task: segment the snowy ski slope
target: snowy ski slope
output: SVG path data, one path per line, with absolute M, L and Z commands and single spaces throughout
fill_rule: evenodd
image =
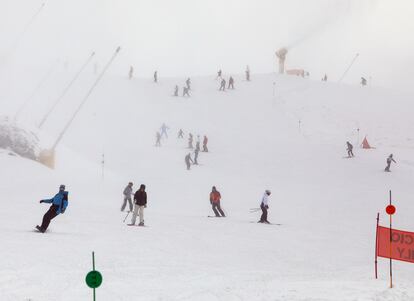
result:
M 0 300 L 68 301 L 92 299 L 91 291 L 83 281 L 91 266 L 91 250 L 96 252 L 97 268 L 103 275 L 103 284 L 97 291 L 97 300 L 210 300 L 324 300 L 414 300 L 413 265 L 394 262 L 395 289 L 387 289 L 387 260 L 379 259 L 379 280 L 374 280 L 374 246 L 376 213 L 380 211 L 382 224 L 386 225 L 385 207 L 389 189 L 393 190 L 397 210 L 394 227 L 414 231 L 413 212 L 414 140 L 413 106 L 410 99 L 391 91 L 318 82 L 287 76 L 252 74 L 252 82 L 245 82 L 241 76 L 235 76 L 236 90 L 220 92 L 214 76 L 192 78 L 192 98 L 172 97 L 174 85 L 183 86 L 185 78 L 163 78 L 155 85 L 150 78 L 129 80 L 109 74 L 105 77 L 75 121 L 57 150 L 57 169 L 53 171 L 32 161 L 0 153 L 0 238 Z M 50 146 L 92 82 L 92 75 L 85 75 L 70 92 L 40 133 L 44 148 Z M 142 183 L 147 184 L 148 200 L 145 221 L 148 227 L 128 227 L 122 221 L 126 214 L 119 211 L 122 201 L 122 191 L 128 182 L 133 181 L 135 190 Z M 61 72 L 51 78 L 47 87 L 41 89 L 22 114 L 21 123 L 34 128 L 72 74 Z M 47 208 L 39 199 L 53 196 L 62 182 L 69 191 L 69 206 L 67 212 L 53 220 L 47 235 L 33 232 Z M 208 136 L 210 153 L 200 153 L 199 164 L 187 172 L 184 162 L 188 132 Z M 11 115 L 35 86 L 11 89 L 1 103 L 2 111 Z M 249 208 L 257 208 L 264 189 L 272 189 L 269 220 L 282 226 L 257 224 L 260 213 L 249 213 Z M 212 214 L 208 198 L 212 184 L 222 193 L 222 205 L 228 217 L 224 219 L 206 218 Z M 162 148 L 155 148 L 155 133 L 164 121 L 170 128 L 170 138 L 162 140 Z M 385 159 L 392 152 L 397 162 L 390 173 L 384 173 Z M 347 139 L 355 145 L 355 159 L 344 159 Z M 363 150 L 356 146 L 365 135 L 376 149 Z M 103 180 L 100 163 L 105 153 L 105 176 Z M 179 128 L 185 131 L 185 140 L 176 139 Z

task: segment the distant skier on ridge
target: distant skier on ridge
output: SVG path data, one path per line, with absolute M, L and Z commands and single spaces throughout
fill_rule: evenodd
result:
M 167 139 L 168 137 L 167 130 L 169 130 L 169 128 L 164 122 L 160 128 L 161 132 L 161 138 L 165 135 Z

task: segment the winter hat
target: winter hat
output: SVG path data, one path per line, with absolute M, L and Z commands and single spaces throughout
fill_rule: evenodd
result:
M 271 191 L 269 190 L 265 190 L 266 195 L 267 194 L 271 194 Z
M 141 190 L 145 190 L 146 186 L 143 184 L 140 185 L 140 190 L 143 189 Z
M 59 186 L 59 190 L 65 190 L 65 184 L 64 186 L 63 184 Z

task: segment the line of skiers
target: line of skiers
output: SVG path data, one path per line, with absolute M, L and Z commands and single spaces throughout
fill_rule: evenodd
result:
M 189 153 L 185 156 L 184 160 L 187 168 L 187 170 L 191 170 L 191 164 L 198 165 L 198 159 L 199 153 L 201 150 L 200 143 L 200 137 L 198 134 L 196 145 L 194 151 L 194 159 L 191 158 L 191 153 Z M 202 152 L 208 152 L 208 145 L 207 147 L 208 141 L 208 137 L 204 135 L 203 142 L 203 148 Z M 189 149 L 193 149 L 193 139 L 194 141 L 193 135 L 189 132 L 188 147 Z
M 190 97 L 189 91 L 191 90 L 191 80 L 190 78 L 187 78 L 186 82 L 185 80 L 185 85 L 182 90 L 182 97 Z M 177 85 L 175 85 L 173 96 L 178 97 L 179 95 L 179 86 Z
M 231 75 L 229 78 L 228 85 L 227 89 L 234 89 L 234 79 Z M 221 81 L 219 91 L 225 91 L 226 89 L 226 80 L 223 78 Z
M 386 165 L 387 164 L 384 170 L 385 172 L 389 172 L 391 171 L 390 169 L 392 162 L 396 163 L 396 162 L 393 157 L 393 154 L 391 154 L 387 157 L 386 161 Z M 347 148 L 348 158 L 350 158 L 354 157 L 353 150 L 353 145 L 348 141 L 346 142 Z

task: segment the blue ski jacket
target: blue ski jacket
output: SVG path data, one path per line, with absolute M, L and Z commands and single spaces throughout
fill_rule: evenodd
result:
M 68 205 L 68 192 L 66 191 L 60 191 L 51 199 L 46 199 L 42 200 L 42 202 L 47 203 L 51 203 L 56 206 L 57 206 L 56 212 L 57 214 L 64 213 Z

